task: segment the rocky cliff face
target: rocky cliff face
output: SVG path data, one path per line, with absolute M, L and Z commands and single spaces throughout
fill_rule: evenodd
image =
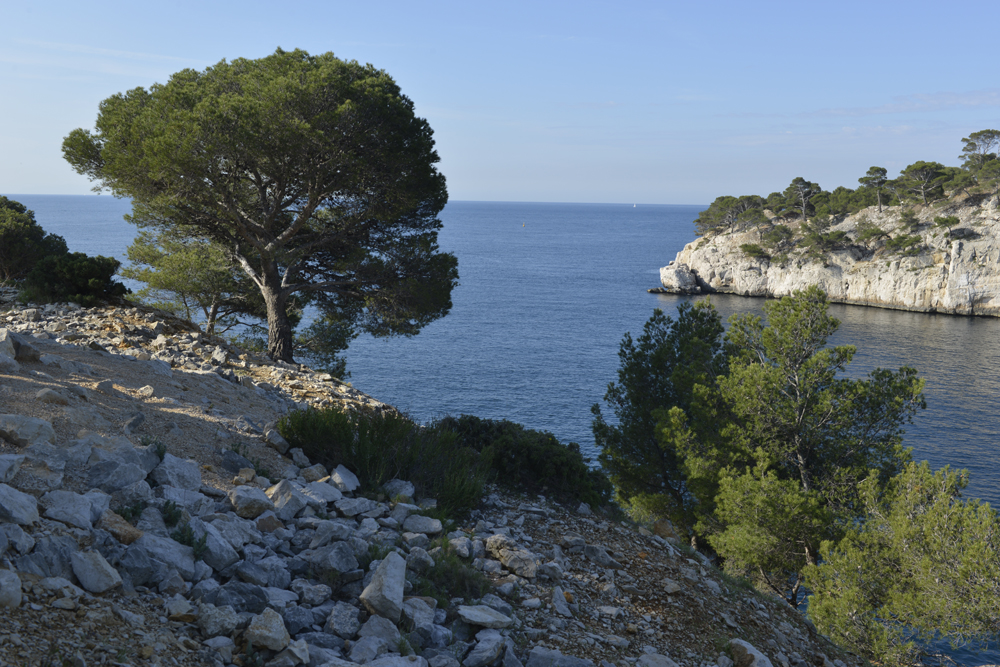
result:
M 784 263 L 748 257 L 740 248 L 741 244 L 760 243 L 757 230 L 709 236 L 689 243 L 669 265 L 660 269 L 661 281 L 666 291 L 680 293 L 730 293 L 747 296 L 781 297 L 815 283 L 827 292 L 830 301 L 916 311 L 971 315 L 1000 316 L 1000 197 L 996 196 L 974 203 L 969 198 L 934 204 L 915 210 L 920 223 L 915 231 L 905 232 L 900 221 L 901 207 L 886 208 L 880 214 L 875 206 L 843 219 L 830 229 L 848 233 L 850 244 L 828 254 L 824 260 L 809 260 L 802 250 L 793 250 Z M 921 237 L 919 253 L 911 255 L 889 252 L 882 241 L 869 248 L 856 241 L 858 223 L 866 218 L 894 237 L 907 232 Z M 952 215 L 960 218 L 950 235 L 933 224 L 934 217 Z

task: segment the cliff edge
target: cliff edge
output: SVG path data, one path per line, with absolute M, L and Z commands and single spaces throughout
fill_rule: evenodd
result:
M 666 292 L 690 294 L 729 293 L 746 296 L 782 297 L 814 283 L 826 291 L 831 301 L 913 311 L 967 315 L 1000 316 L 1000 195 L 955 198 L 909 209 L 913 217 L 906 221 L 904 207 L 870 207 L 832 222 L 827 235 L 844 233 L 834 245 L 820 254 L 806 245 L 807 227 L 798 221 L 786 223 L 794 232 L 787 249 L 759 248 L 762 252 L 751 254 L 744 249 L 749 244 L 763 244 L 767 228 L 712 234 L 687 244 L 674 261 L 660 270 L 661 283 Z M 868 244 L 859 239 L 859 225 L 870 230 L 874 224 L 886 236 Z M 954 216 L 959 221 L 948 229 L 935 225 L 935 218 Z M 910 239 L 909 245 L 892 241 Z

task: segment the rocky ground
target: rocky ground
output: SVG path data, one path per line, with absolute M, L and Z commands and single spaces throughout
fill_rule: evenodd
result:
M 390 409 L 330 376 L 252 356 L 200 335 L 191 324 L 131 306 L 85 310 L 66 305 L 28 309 L 9 303 L 0 306 L 0 665 L 265 665 L 280 667 L 369 664 L 379 667 L 586 667 L 673 667 L 861 664 L 834 647 L 788 606 L 720 575 L 704 557 L 648 530 L 612 520 L 585 507 L 565 507 L 540 497 L 516 497 L 495 490 L 462 525 L 445 526 L 425 514 L 434 499 L 414 498 L 412 485 L 398 479 L 370 498 L 359 494 L 359 481 L 344 467 L 328 471 L 289 447 L 273 428 L 281 414 L 310 404 Z M 493 591 L 476 600 L 443 600 L 415 595 L 420 576 L 448 561 L 447 551 L 490 579 Z

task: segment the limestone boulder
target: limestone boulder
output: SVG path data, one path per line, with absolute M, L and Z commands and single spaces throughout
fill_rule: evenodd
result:
M 35 497 L 17 490 L 5 484 L 0 483 L 0 522 L 14 523 L 20 525 L 29 525 L 38 521 L 39 517 L 38 510 L 38 504 Z
M 262 646 L 274 651 L 280 651 L 289 645 L 290 637 L 282 618 L 277 612 L 270 608 L 266 608 L 252 619 L 244 635 L 246 640 L 252 642 L 254 646 Z
M 240 517 L 250 519 L 256 518 L 265 512 L 275 510 L 274 504 L 264 491 L 256 487 L 238 486 L 228 492 L 228 497 L 236 513 Z
M 151 476 L 158 484 L 194 491 L 198 491 L 201 487 L 201 471 L 198 463 L 192 460 L 184 460 L 171 454 L 167 453 L 160 464 L 152 471 Z
M 404 559 L 396 552 L 390 552 L 377 567 L 371 582 L 363 591 L 360 596 L 360 600 L 371 613 L 380 615 L 395 623 L 399 622 L 402 612 L 406 563 Z
M 15 445 L 25 447 L 38 443 L 55 443 L 55 432 L 50 422 L 41 419 L 16 415 L 5 414 L 0 416 L 0 436 Z
M 91 593 L 102 593 L 122 585 L 122 579 L 117 570 L 111 566 L 101 553 L 97 551 L 77 552 L 70 555 L 73 571 L 82 588 Z

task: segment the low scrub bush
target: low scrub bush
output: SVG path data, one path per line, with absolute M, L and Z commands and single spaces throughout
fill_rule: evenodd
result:
M 413 483 L 419 496 L 435 498 L 444 517 L 458 516 L 474 508 L 481 500 L 490 470 L 489 452 L 481 453 L 461 443 L 455 433 L 420 427 L 404 416 L 394 413 L 345 413 L 335 409 L 310 410 L 291 412 L 279 421 L 278 430 L 293 447 L 300 447 L 307 456 L 331 469 L 342 464 L 357 475 L 365 490 L 374 491 L 393 478 L 405 479 Z
M 24 279 L 20 296 L 22 301 L 43 303 L 67 301 L 90 307 L 109 298 L 122 296 L 129 291 L 119 282 L 112 280 L 120 265 L 117 260 L 103 256 L 91 257 L 83 253 L 67 253 L 47 256 L 38 261 Z
M 529 493 L 550 495 L 562 500 L 584 501 L 596 507 L 610 500 L 613 488 L 603 471 L 588 467 L 589 460 L 583 457 L 576 443 L 563 444 L 551 433 L 528 429 L 519 424 L 505 420 L 489 420 L 470 415 L 447 417 L 435 423 L 432 428 L 440 432 L 455 433 L 459 445 L 487 455 L 498 484 Z
M 919 235 L 900 235 L 890 239 L 886 242 L 885 247 L 888 252 L 901 254 L 910 256 L 919 254 L 921 247 L 920 243 L 922 239 Z
M 448 607 L 452 598 L 463 598 L 467 603 L 476 600 L 492 590 L 491 582 L 480 572 L 474 569 L 464 562 L 445 541 L 440 539 L 442 550 L 434 555 L 435 564 L 416 580 L 413 591 L 418 595 L 436 598 L 440 607 Z
M 759 245 L 752 243 L 740 245 L 740 250 L 749 258 L 760 260 L 769 260 L 770 256 L 768 252 Z

